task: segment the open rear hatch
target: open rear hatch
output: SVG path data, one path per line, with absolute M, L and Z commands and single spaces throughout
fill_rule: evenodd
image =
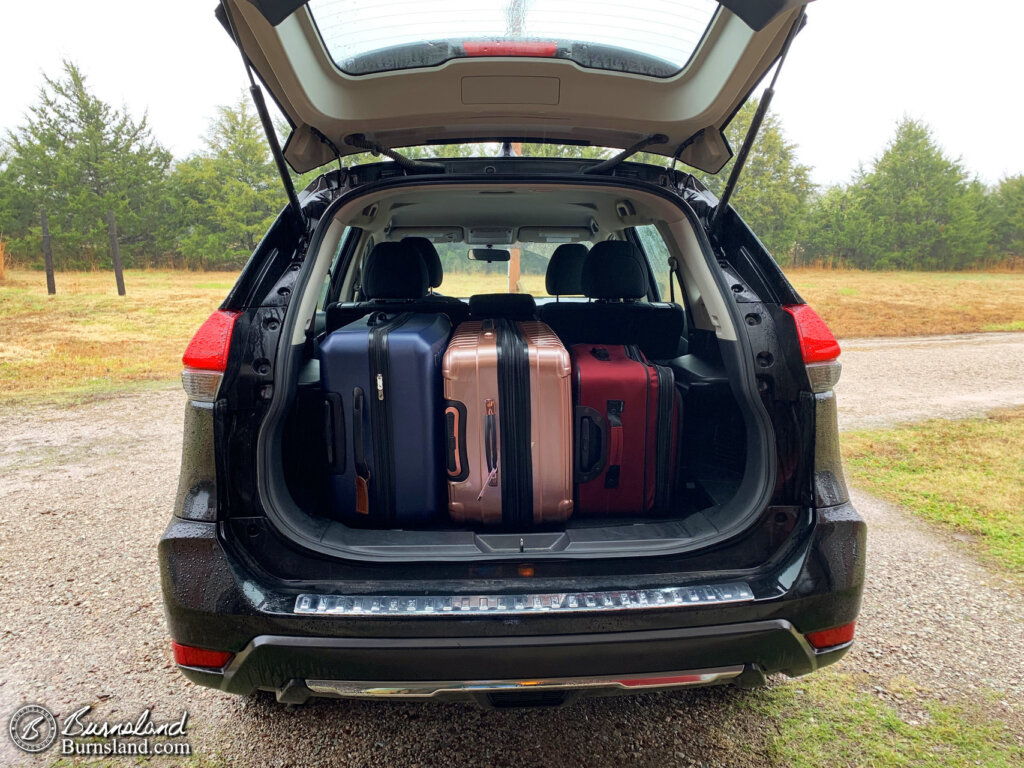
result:
M 802 20 L 804 0 L 691 0 L 648 7 L 596 1 L 512 0 L 430 3 L 410 1 L 383 4 L 334 0 L 221 0 L 220 18 L 236 35 L 243 52 L 294 127 L 283 153 L 294 170 L 304 172 L 341 157 L 370 149 L 444 143 L 524 140 L 644 149 L 716 173 L 733 154 L 722 131 L 781 52 L 791 29 Z

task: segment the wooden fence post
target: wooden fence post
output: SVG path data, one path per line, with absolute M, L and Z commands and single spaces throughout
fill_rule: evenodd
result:
M 48 225 L 47 211 L 44 208 L 41 212 L 42 234 L 42 245 L 44 254 L 44 258 L 48 295 L 56 295 L 54 269 L 51 245 L 51 240 Z
M 117 285 L 118 295 L 125 296 L 126 292 L 124 283 L 122 265 L 119 248 L 114 212 L 111 208 L 108 213 L 109 236 L 110 236 L 112 260 Z
M 521 252 L 519 248 L 511 248 L 508 275 L 508 293 L 516 293 L 520 292 L 521 286 Z M 522 144 L 518 142 L 515 142 L 510 145 L 511 156 L 522 157 Z

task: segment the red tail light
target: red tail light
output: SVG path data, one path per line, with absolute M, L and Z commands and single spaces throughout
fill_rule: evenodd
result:
M 173 656 L 176 663 L 185 666 L 219 669 L 225 666 L 232 656 L 232 652 L 208 650 L 180 644 L 172 641 Z
M 855 621 L 850 623 L 829 629 L 808 633 L 805 636 L 811 646 L 819 650 L 844 644 L 853 640 L 855 632 Z
M 473 57 L 554 57 L 557 51 L 557 44 L 553 42 L 523 41 L 507 40 L 509 41 L 464 41 L 463 46 L 466 56 Z
M 817 393 L 830 391 L 839 380 L 842 368 L 838 358 L 840 354 L 840 347 L 835 337 L 822 319 L 808 304 L 786 305 L 782 308 L 793 317 L 800 344 L 802 357 L 806 367 L 812 390 Z
M 182 376 L 183 386 L 190 399 L 197 402 L 214 402 L 226 367 L 234 324 L 240 313 L 232 311 L 217 310 L 202 325 L 191 340 L 183 356 L 184 370 Z
M 809 363 L 825 362 L 834 360 L 840 356 L 840 347 L 835 337 L 822 319 L 809 305 L 803 304 L 796 305 L 786 305 L 782 308 L 793 317 L 799 338 L 804 362 Z
M 190 342 L 183 356 L 184 366 L 191 368 L 223 372 L 226 368 L 230 341 L 235 321 L 240 313 L 232 311 L 217 310 L 203 323 Z

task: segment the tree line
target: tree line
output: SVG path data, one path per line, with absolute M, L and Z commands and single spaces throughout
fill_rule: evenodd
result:
M 33 267 L 42 265 L 40 212 L 47 210 L 55 266 L 65 270 L 110 267 L 107 211 L 115 213 L 125 267 L 240 268 L 283 205 L 285 197 L 259 121 L 246 97 L 216 110 L 199 152 L 177 160 L 154 136 L 145 114 L 140 119 L 95 97 L 80 67 L 65 61 L 60 77 L 45 76 L 37 99 L 19 126 L 0 139 L 0 235 L 16 264 Z M 739 183 L 732 203 L 782 264 L 820 263 L 870 269 L 957 269 L 980 268 L 1024 259 L 1024 173 L 1005 178 L 987 187 L 938 145 L 927 124 L 905 117 L 880 155 L 858 170 L 847 183 L 820 189 L 811 180 L 811 167 L 800 162 L 795 145 L 787 140 L 779 115 L 768 112 Z M 525 143 L 524 156 L 608 157 L 609 149 Z M 748 101 L 726 130 L 733 150 L 740 146 L 757 105 Z M 480 144 L 408 149 L 412 157 L 480 155 Z M 733 161 L 718 174 L 694 174 L 712 191 L 720 195 Z M 318 175 L 314 172 L 294 178 L 299 189 Z M 643 156 L 635 158 L 664 165 L 664 157 Z

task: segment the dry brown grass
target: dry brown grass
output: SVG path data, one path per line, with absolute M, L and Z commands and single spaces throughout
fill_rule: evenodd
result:
M 180 374 L 182 353 L 194 331 L 224 298 L 235 279 L 234 273 L 196 273 L 165 271 L 125 271 L 127 296 L 118 298 L 113 273 L 60 273 L 56 275 L 57 296 L 47 296 L 45 274 L 41 271 L 9 270 L 5 282 L 0 285 L 0 403 L 33 398 L 49 400 L 77 399 L 125 385 L 156 381 L 169 382 Z
M 898 336 L 996 331 L 1024 331 L 1024 272 L 875 272 L 800 268 L 787 271 L 787 275 L 804 299 L 818 311 L 839 338 L 882 336 Z

